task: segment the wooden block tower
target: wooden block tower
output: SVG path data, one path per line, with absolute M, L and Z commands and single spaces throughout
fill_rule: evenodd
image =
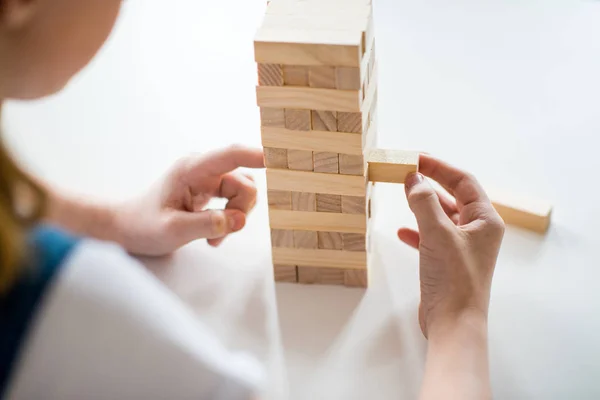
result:
M 356 287 L 367 287 L 367 257 L 373 183 L 368 182 L 366 154 L 376 143 L 377 73 L 371 2 L 366 0 L 272 0 L 267 7 L 267 13 L 255 39 L 255 58 L 258 70 L 257 102 L 260 108 L 262 141 L 267 169 L 268 198 L 274 272 L 277 281 L 342 285 Z

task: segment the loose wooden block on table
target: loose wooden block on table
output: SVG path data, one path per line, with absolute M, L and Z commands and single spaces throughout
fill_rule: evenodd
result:
M 313 152 L 309 151 L 289 149 L 287 152 L 287 165 L 290 170 L 307 171 L 313 171 L 314 162 L 313 159 Z
M 283 86 L 283 70 L 281 65 L 277 64 L 258 64 L 258 71 L 259 85 L 264 86 Z
M 283 128 L 285 125 L 285 113 L 283 108 L 261 107 L 260 110 L 261 119 L 261 123 L 263 127 L 274 127 Z
M 306 150 L 318 152 L 323 152 L 344 153 L 350 155 L 362 155 L 362 136 L 354 134 L 312 130 L 310 131 L 294 131 L 283 128 L 269 127 L 262 127 L 262 145 L 265 147 L 270 147 L 290 149 Z
M 355 269 L 364 270 L 366 267 L 367 256 L 366 252 L 352 252 L 336 250 L 312 249 L 279 248 L 274 247 L 272 250 L 273 260 L 274 264 L 285 265 L 320 267 L 347 269 Z
M 322 212 L 293 211 L 270 209 L 269 212 L 270 224 L 273 229 L 296 230 L 300 230 L 354 233 L 365 233 L 367 228 L 367 219 L 364 215 L 356 214 L 349 214 Z
M 314 172 L 328 173 L 339 174 L 339 166 L 338 153 L 324 152 L 314 152 Z
M 366 190 L 366 178 L 363 176 L 358 176 L 297 171 L 267 168 L 266 174 L 268 187 L 273 190 L 296 191 L 311 193 L 338 194 L 338 195 L 359 196 L 364 195 Z
M 343 90 L 288 86 L 279 87 L 271 86 L 256 86 L 257 101 L 257 105 L 261 107 L 284 108 L 315 110 L 333 110 L 343 112 L 356 113 L 360 114 L 361 108 L 361 100 L 360 91 L 356 90 Z
M 274 280 L 277 282 L 298 283 L 297 270 L 297 266 L 279 265 L 275 265 L 273 270 L 274 274 Z
M 316 202 L 317 212 L 340 213 L 342 212 L 341 195 L 337 195 L 317 193 L 316 198 Z
M 286 149 L 276 148 L 264 148 L 264 152 L 265 166 L 268 168 L 275 168 L 288 169 L 288 152 Z
M 292 210 L 292 195 L 291 197 L 292 192 L 286 191 L 268 190 L 267 192 L 268 204 L 269 208 L 273 209 L 288 210 Z
M 345 282 L 345 271 L 341 269 L 298 266 L 298 283 L 309 284 L 343 285 Z
M 304 66 L 283 65 L 282 71 L 283 83 L 286 86 L 294 86 L 307 87 L 309 84 L 309 71 L 308 67 Z
M 312 110 L 312 129 L 319 131 L 337 131 L 337 112 L 331 111 Z
M 516 203 L 514 199 L 509 200 L 504 199 L 500 200 L 492 200 L 493 205 L 506 224 L 513 225 L 539 233 L 545 233 L 549 228 L 551 220 L 552 210 L 552 206 L 541 202 L 519 199 Z
M 415 152 L 391 150 L 375 149 L 367 152 L 368 174 L 369 181 L 377 182 L 403 183 L 409 174 L 418 171 L 419 159 L 419 153 Z

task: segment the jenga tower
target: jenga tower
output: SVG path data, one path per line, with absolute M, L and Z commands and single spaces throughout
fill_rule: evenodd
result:
M 268 6 L 266 16 L 255 38 L 255 59 L 258 65 L 257 103 L 260 108 L 262 141 L 267 169 L 268 198 L 274 272 L 276 281 L 343 285 L 366 288 L 368 280 L 367 267 L 372 186 L 367 177 L 366 153 L 376 143 L 377 74 L 371 0 L 272 0 Z

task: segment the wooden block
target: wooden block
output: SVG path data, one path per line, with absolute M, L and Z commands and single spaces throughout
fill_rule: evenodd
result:
M 338 174 L 339 172 L 339 168 L 338 153 L 324 152 L 314 152 L 314 171 L 316 172 Z
M 269 190 L 267 192 L 268 204 L 269 208 L 273 209 L 286 210 L 292 210 L 292 201 L 291 192 L 287 191 Z
M 272 248 L 274 264 L 287 265 L 296 265 L 333 268 L 350 269 L 365 269 L 367 260 L 367 252 L 352 252 L 336 250 L 312 249 L 276 248 Z
M 342 233 L 338 232 L 318 232 L 318 249 L 343 250 L 343 242 Z
M 351 233 L 365 233 L 367 228 L 367 218 L 363 215 L 320 212 L 314 212 L 294 211 L 270 209 L 269 212 L 270 224 L 273 229 L 303 230 Z
M 273 148 L 264 148 L 265 166 L 269 168 L 278 168 L 287 169 L 288 159 L 287 149 Z
M 266 174 L 268 188 L 274 190 L 295 191 L 313 193 L 336 194 L 340 195 L 359 196 L 364 195 L 366 190 L 366 180 L 364 176 L 358 176 L 334 174 L 329 174 L 301 171 L 297 171 L 267 168 Z
M 362 55 L 362 44 L 363 34 L 358 30 L 342 30 L 336 31 L 332 30 L 269 28 L 261 28 L 255 37 L 254 47 L 255 59 L 256 63 L 265 63 L 289 65 L 316 66 L 320 65 L 331 66 L 339 66 L 360 67 Z
M 294 131 L 283 128 L 262 127 L 262 143 L 264 147 L 276 147 L 280 148 L 304 150 L 341 153 L 358 155 L 362 155 L 362 136 L 350 133 L 344 133 L 321 131 Z
M 306 87 L 309 85 L 308 76 L 309 67 L 301 66 L 287 65 L 283 65 L 283 80 L 285 86 L 293 86 Z
M 299 230 L 294 232 L 294 248 L 305 249 L 318 249 L 318 235 L 316 231 L 309 231 Z
M 360 69 L 355 67 L 336 67 L 336 88 L 342 90 L 361 90 L 361 76 Z
M 360 155 L 339 154 L 339 164 L 340 174 L 347 175 L 354 175 L 365 176 L 365 169 L 364 156 Z
M 366 215 L 366 196 L 342 196 L 342 213 L 349 214 L 355 214 Z
M 288 149 L 287 152 L 288 160 L 287 165 L 290 170 L 313 171 L 313 153 L 309 151 L 302 150 L 298 150 Z
M 343 233 L 343 250 L 348 251 L 366 251 L 366 234 L 348 233 Z
M 297 211 L 305 211 L 316 212 L 316 193 L 296 192 L 291 192 L 292 202 L 292 210 Z
M 294 231 L 290 230 L 275 229 L 271 229 L 271 241 L 272 247 L 294 248 Z
M 312 129 L 320 131 L 337 131 L 337 112 L 333 111 L 328 111 L 312 110 Z
M 338 112 L 338 126 L 337 130 L 340 132 L 357 133 L 362 133 L 363 123 L 362 112 Z
M 368 274 L 367 270 L 344 270 L 344 285 L 348 287 L 352 287 L 367 288 L 368 286 Z
M 336 89 L 336 71 L 335 67 L 325 66 L 316 66 L 314 67 L 309 67 L 309 86 L 315 88 Z
M 369 151 L 367 155 L 368 169 L 368 176 L 370 181 L 377 182 L 404 183 L 408 174 L 418 171 L 419 156 L 419 152 L 413 152 L 392 150 L 374 149 Z
M 284 109 L 285 119 L 285 128 L 289 130 L 294 130 L 309 131 L 311 128 L 311 117 L 310 110 L 294 109 Z
M 345 270 L 334 268 L 326 268 L 312 267 L 298 266 L 298 283 L 307 284 L 345 285 Z
M 257 105 L 262 107 L 308 109 L 309 110 L 328 110 L 346 112 L 353 112 L 360 113 L 361 109 L 361 102 L 360 91 L 330 89 L 310 88 L 290 86 L 279 87 L 271 86 L 259 86 L 256 88 L 257 98 Z
M 324 194 L 318 193 L 316 196 L 316 202 L 317 212 L 342 213 L 341 202 L 341 195 Z
M 506 224 L 512 225 L 533 231 L 542 234 L 547 232 L 550 226 L 552 211 L 552 206 L 548 204 L 527 199 L 510 199 L 508 202 L 507 199 L 498 200 L 491 201 L 493 205 Z
M 264 86 L 283 86 L 283 70 L 281 65 L 277 64 L 262 64 L 258 63 L 258 73 L 259 85 Z
M 277 127 L 281 128 L 285 127 L 285 116 L 283 108 L 278 108 L 262 107 L 260 108 L 261 120 L 261 125 L 264 127 Z
M 279 282 L 296 283 L 298 282 L 297 275 L 297 266 L 279 265 L 274 265 L 274 281 Z

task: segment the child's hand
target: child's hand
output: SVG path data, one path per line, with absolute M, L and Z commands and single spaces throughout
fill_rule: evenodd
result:
M 262 150 L 233 146 L 225 149 L 200 156 L 189 157 L 177 163 L 172 170 L 147 193 L 142 197 L 119 207 L 114 208 L 117 241 L 132 253 L 147 255 L 162 255 L 167 254 L 196 239 L 208 239 L 208 243 L 213 246 L 218 246 L 228 234 L 241 230 L 246 222 L 246 217 L 255 205 L 257 191 L 253 179 L 248 175 L 236 170 L 240 167 L 257 168 L 264 167 Z M 205 210 L 206 205 L 213 198 L 227 198 L 228 202 L 224 210 Z
M 398 235 L 401 240 L 420 251 L 421 302 L 419 312 L 420 325 L 425 336 L 431 335 L 433 329 L 442 329 L 446 323 L 452 323 L 466 312 L 472 311 L 486 319 L 493 274 L 504 232 L 504 223 L 493 207 L 485 192 L 473 176 L 429 156 L 422 155 L 420 159 L 420 172 L 440 183 L 456 200 L 443 193 L 436 193 L 435 189 L 419 174 L 412 175 L 406 181 L 406 191 L 409 204 L 417 219 L 419 232 L 404 228 L 398 231 Z

